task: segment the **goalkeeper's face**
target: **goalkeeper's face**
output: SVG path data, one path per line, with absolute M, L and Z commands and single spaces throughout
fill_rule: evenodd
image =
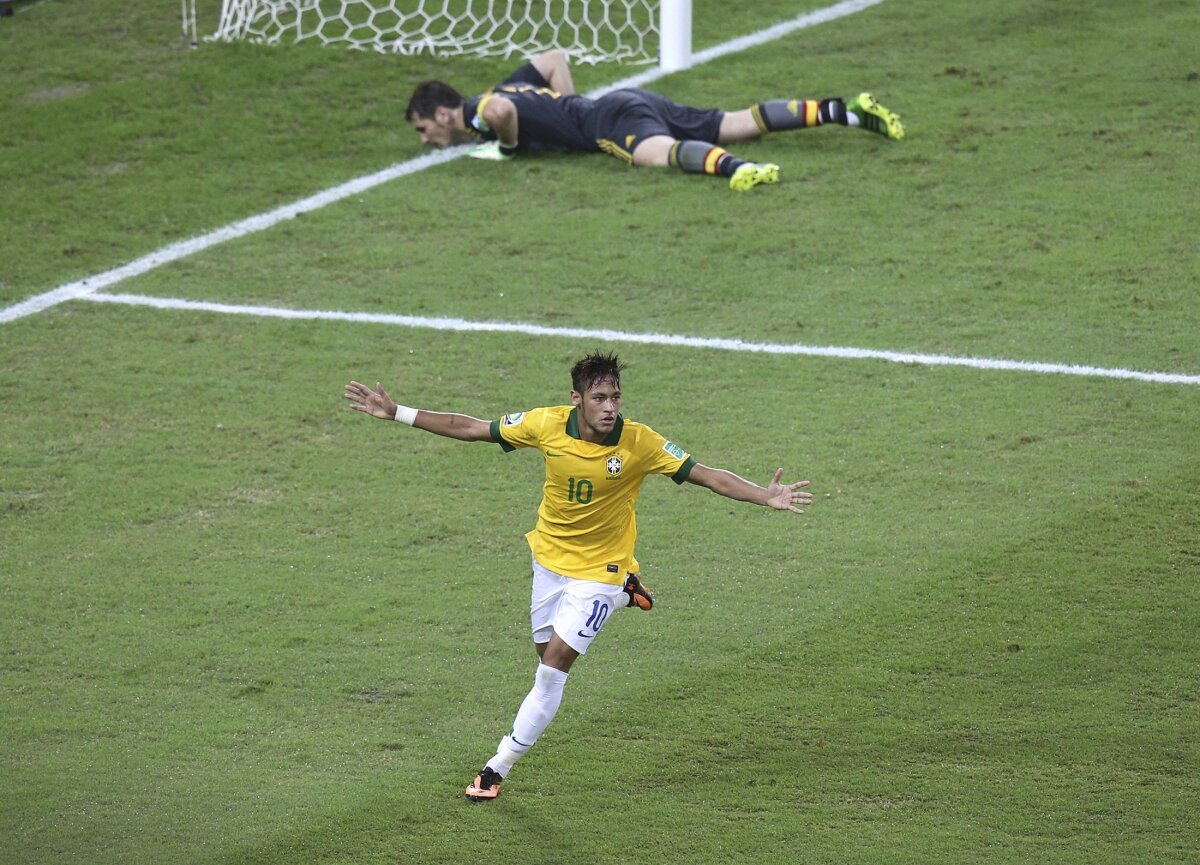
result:
M 433 118 L 417 116 L 410 119 L 410 123 L 419 135 L 423 144 L 443 148 L 467 142 L 472 139 L 464 128 L 460 128 L 456 122 L 458 116 L 448 108 L 438 107 Z

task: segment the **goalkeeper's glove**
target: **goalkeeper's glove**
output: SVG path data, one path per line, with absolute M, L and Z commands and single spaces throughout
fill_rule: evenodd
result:
M 517 150 L 516 146 L 510 148 L 503 146 L 497 141 L 493 141 L 478 146 L 472 149 L 468 155 L 474 158 L 495 161 L 507 161 L 513 159 L 516 154 Z

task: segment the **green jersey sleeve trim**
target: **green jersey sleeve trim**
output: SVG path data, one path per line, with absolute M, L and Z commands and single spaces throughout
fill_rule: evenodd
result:
M 490 434 L 492 438 L 501 448 L 506 453 L 516 450 L 516 447 L 508 443 L 503 437 L 500 432 L 500 420 L 491 420 L 490 429 Z
M 696 460 L 689 456 L 671 478 L 676 484 L 683 484 L 687 479 L 692 469 L 696 464 Z

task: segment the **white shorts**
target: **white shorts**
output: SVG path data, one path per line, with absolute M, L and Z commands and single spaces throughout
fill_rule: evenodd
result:
M 628 597 L 621 586 L 587 580 L 569 578 L 548 570 L 534 560 L 531 606 L 531 623 L 534 643 L 548 643 L 554 632 L 575 651 L 584 654 L 613 611 L 627 605 Z

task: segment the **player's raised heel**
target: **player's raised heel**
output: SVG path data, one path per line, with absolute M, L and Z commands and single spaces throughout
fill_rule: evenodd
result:
M 502 777 L 489 767 L 485 767 L 466 788 L 465 793 L 466 797 L 473 801 L 484 801 L 497 798 L 500 793 Z
M 892 140 L 902 140 L 905 136 L 905 130 L 899 115 L 884 107 L 868 92 L 863 92 L 845 104 L 847 111 L 858 116 L 860 128 L 883 135 Z
M 643 610 L 649 610 L 653 608 L 654 596 L 653 592 L 643 585 L 640 580 L 639 575 L 630 573 L 627 578 L 624 589 L 629 597 L 629 606 L 634 606 Z
M 736 191 L 746 191 L 760 184 L 775 183 L 779 180 L 779 166 L 771 163 L 753 163 L 747 162 L 737 168 L 730 180 L 730 188 Z

